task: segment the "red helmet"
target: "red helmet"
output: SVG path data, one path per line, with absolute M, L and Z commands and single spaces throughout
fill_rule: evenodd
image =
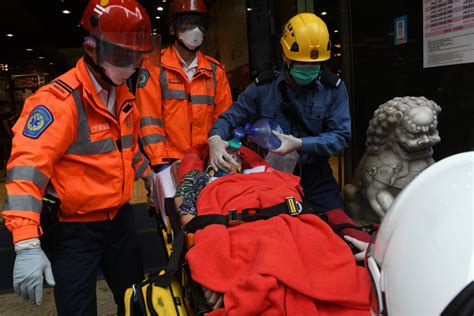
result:
M 148 15 L 142 6 L 135 0 L 90 0 L 86 8 L 80 24 L 95 37 L 104 42 L 134 51 L 143 52 L 148 52 L 152 50 L 151 37 L 151 23 Z
M 207 8 L 204 0 L 172 0 L 170 6 L 170 12 L 171 16 L 174 16 L 185 13 L 196 13 L 207 14 Z

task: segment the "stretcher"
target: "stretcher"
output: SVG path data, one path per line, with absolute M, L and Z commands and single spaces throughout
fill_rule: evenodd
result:
M 174 197 L 179 180 L 190 169 L 203 169 L 202 148 L 194 152 L 194 161 L 184 161 L 184 166 L 179 167 L 178 162 L 154 176 L 152 200 L 156 206 L 158 224 L 169 261 L 168 266 L 148 277 L 141 286 L 136 286 L 128 291 L 125 300 L 139 305 L 141 310 L 146 310 L 146 315 L 156 315 L 159 307 L 167 305 L 166 315 L 200 315 L 206 313 L 219 315 L 234 311 L 245 313 L 255 312 L 259 308 L 254 304 L 248 304 L 250 309 L 240 308 L 246 304 L 231 295 L 239 294 L 243 297 L 248 294 L 259 295 L 255 291 L 265 281 L 252 279 L 254 275 L 243 281 L 248 286 L 255 286 L 250 292 L 239 290 L 238 285 L 226 281 L 236 277 L 212 278 L 205 274 L 210 271 L 206 265 L 206 256 L 210 254 L 204 248 L 206 242 L 202 242 L 202 236 L 220 236 L 224 239 L 229 237 L 227 231 L 231 232 L 240 239 L 245 239 L 244 227 L 258 227 L 262 232 L 267 224 L 263 224 L 259 219 L 267 219 L 268 224 L 280 225 L 282 230 L 289 229 L 289 237 L 298 239 L 294 232 L 303 229 L 311 235 L 321 228 L 325 233 L 315 239 L 307 238 L 313 241 L 323 238 L 328 238 L 340 248 L 348 246 L 334 239 L 333 233 L 322 220 L 306 217 L 303 224 L 297 219 L 302 211 L 302 202 L 288 196 L 280 203 L 266 207 L 232 210 L 227 210 L 221 214 L 202 214 L 197 218 L 214 218 L 211 222 L 194 220 L 186 226 L 187 235 L 182 231 L 182 222 L 177 212 L 177 205 Z M 286 284 L 277 289 L 288 307 L 284 312 L 290 314 L 295 312 L 294 302 L 303 299 L 306 304 L 318 304 L 318 310 L 324 310 L 331 303 L 332 312 L 344 311 L 348 315 L 361 315 L 368 311 L 368 303 L 362 299 L 364 290 L 370 289 L 370 282 L 361 275 L 354 264 L 336 259 L 338 265 L 344 264 L 351 267 L 344 269 L 345 273 L 354 273 L 345 281 L 352 279 L 361 283 L 356 296 L 349 293 L 343 298 L 348 302 L 340 303 L 337 298 L 325 298 L 313 293 L 299 293 L 306 290 L 299 279 L 290 286 L 289 269 L 281 275 L 269 268 L 270 273 L 275 272 L 277 281 Z M 361 232 L 351 220 L 338 212 L 328 212 L 323 221 L 336 221 L 336 227 L 342 235 L 350 235 L 362 240 L 368 240 L 369 235 Z M 207 301 L 201 285 L 224 293 L 224 307 L 214 311 Z M 221 184 L 212 186 L 219 196 L 225 195 L 225 181 L 219 180 Z M 293 178 L 273 172 L 275 184 L 283 177 L 283 182 Z M 220 241 L 215 240 L 208 245 L 211 253 L 220 251 L 212 245 Z M 180 251 L 184 244 L 191 248 L 186 256 L 187 260 L 183 260 L 185 251 Z M 201 209 L 205 209 L 206 201 L 200 201 Z M 216 257 L 211 254 L 208 260 L 216 262 Z M 277 311 L 283 305 L 273 302 Z M 223 288 L 214 282 L 225 284 L 229 288 Z M 312 260 L 308 256 L 308 251 L 303 250 L 306 254 L 305 260 Z M 328 254 L 333 255 L 339 251 L 330 250 Z M 276 216 L 284 219 L 276 223 Z M 218 274 L 222 272 L 218 266 L 215 270 Z M 334 290 L 333 286 L 326 286 L 330 291 Z M 255 175 L 252 179 L 258 179 L 260 175 Z M 343 250 L 346 260 L 348 252 Z M 234 245 L 243 246 L 237 241 Z M 198 270 L 207 270 L 203 274 Z M 272 241 L 267 245 L 272 248 Z M 223 273 L 233 273 L 227 270 Z M 249 271 L 243 271 L 244 276 Z M 161 298 L 162 305 L 158 304 Z M 269 302 L 263 299 L 264 304 Z M 154 297 L 150 292 L 156 293 Z M 212 196 L 208 194 L 210 201 Z M 339 276 L 330 269 L 333 274 Z

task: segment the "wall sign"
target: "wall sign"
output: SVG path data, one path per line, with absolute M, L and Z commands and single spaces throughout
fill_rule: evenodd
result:
M 424 68 L 467 63 L 474 62 L 474 0 L 423 0 L 423 58 Z
M 394 19 L 394 44 L 397 45 L 407 43 L 408 39 L 407 21 L 407 17 L 405 14 L 404 16 L 398 17 Z

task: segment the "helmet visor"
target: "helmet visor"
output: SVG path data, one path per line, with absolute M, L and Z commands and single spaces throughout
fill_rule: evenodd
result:
M 160 48 L 161 41 L 159 35 L 152 35 L 147 37 L 146 42 L 144 42 L 145 38 L 141 36 L 137 36 L 137 33 L 126 33 L 114 34 L 108 33 L 101 36 L 102 40 L 98 40 L 96 49 L 97 53 L 98 63 L 107 62 L 118 67 L 131 67 L 138 68 L 140 67 L 145 56 L 149 55 L 154 64 L 159 64 Z M 113 38 L 116 40 L 112 43 L 102 39 L 106 38 Z M 127 45 L 118 45 L 114 43 L 127 43 Z M 158 61 L 154 60 L 158 57 Z

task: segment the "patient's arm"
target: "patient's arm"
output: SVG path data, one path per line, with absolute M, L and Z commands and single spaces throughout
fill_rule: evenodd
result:
M 195 217 L 197 212 L 196 207 L 197 200 L 202 189 L 206 186 L 210 179 L 209 175 L 205 172 L 199 170 L 193 169 L 184 176 L 176 191 L 175 200 L 176 205 L 181 221 L 182 225 L 187 224 L 191 219 Z
M 195 215 L 189 214 L 184 214 L 180 216 L 180 218 L 182 226 L 184 226 L 195 217 Z M 175 200 L 176 209 L 179 209 L 183 202 L 183 197 L 179 196 L 176 196 L 174 200 Z

